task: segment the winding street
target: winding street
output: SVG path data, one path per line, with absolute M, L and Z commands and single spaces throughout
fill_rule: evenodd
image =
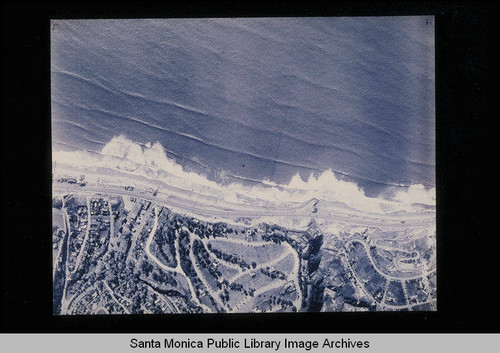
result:
M 189 256 L 194 269 L 198 277 L 206 288 L 209 293 L 216 302 L 222 308 L 227 312 L 227 308 L 220 298 L 218 294 L 214 291 L 206 280 L 204 276 L 199 269 L 192 249 L 193 249 L 194 237 L 197 237 L 199 240 L 199 237 L 188 230 L 190 229 L 184 226 L 181 228 L 186 231 L 189 235 L 190 243 Z
M 212 310 L 208 307 L 199 301 L 194 288 L 191 281 L 182 269 L 180 263 L 180 255 L 178 247 L 178 237 L 176 231 L 176 239 L 175 243 L 176 259 L 177 265 L 175 268 L 167 266 L 157 259 L 150 251 L 150 247 L 158 226 L 158 213 L 157 204 L 154 207 L 155 216 L 154 220 L 154 224 L 147 241 L 145 247 L 145 251 L 148 257 L 155 262 L 158 266 L 167 271 L 175 272 L 183 276 L 187 281 L 192 298 L 195 303 L 203 308 L 205 312 L 212 312 Z
M 178 197 L 172 197 L 164 192 L 154 195 L 145 191 L 138 190 L 126 190 L 122 187 L 109 185 L 92 185 L 82 186 L 58 183 L 53 183 L 53 190 L 66 193 L 87 194 L 111 194 L 135 197 L 154 203 L 155 216 L 153 228 L 150 233 L 145 246 L 145 251 L 148 257 L 164 270 L 178 273 L 186 279 L 193 302 L 203 308 L 204 312 L 212 312 L 210 308 L 200 302 L 189 276 L 182 270 L 180 258 L 178 232 L 175 233 L 175 248 L 177 264 L 176 268 L 167 266 L 158 260 L 149 250 L 158 226 L 158 205 L 184 210 L 189 213 L 194 213 L 217 218 L 222 217 L 291 217 L 313 219 L 320 219 L 352 225 L 368 227 L 401 228 L 426 227 L 436 223 L 435 213 L 419 213 L 400 215 L 390 215 L 366 213 L 355 211 L 344 210 L 340 213 L 335 213 L 333 208 L 321 209 L 313 213 L 309 207 L 311 202 L 305 203 L 300 206 L 289 208 L 264 207 L 260 209 L 246 205 L 227 204 L 222 207 L 215 205 L 196 204 L 190 200 Z M 291 253 L 294 257 L 294 263 L 291 273 L 287 276 L 287 280 L 293 280 L 297 295 L 294 305 L 299 312 L 302 305 L 302 292 L 300 286 L 300 259 L 298 254 L 288 243 L 284 243 L 288 250 L 283 252 L 279 257 L 265 264 L 260 264 L 259 268 L 266 266 L 272 266 L 282 260 Z M 227 309 L 223 304 L 215 291 L 210 287 L 197 265 L 192 250 L 193 241 L 197 236 L 189 232 L 190 242 L 189 256 L 197 275 L 212 296 L 222 308 Z M 396 280 L 401 281 L 420 278 L 434 272 L 435 268 L 420 275 L 401 278 L 382 273 L 380 269 L 376 267 L 368 247 L 364 242 L 357 240 L 351 240 L 348 244 L 357 241 L 362 244 L 370 261 L 377 272 L 387 280 Z M 283 286 L 280 280 L 257 289 L 255 295 Z M 216 259 L 221 263 L 239 271 L 230 281 L 233 282 L 245 274 L 239 266 Z M 232 308 L 232 312 L 236 312 L 252 298 L 246 296 Z M 66 281 L 63 292 L 62 311 L 67 310 L 68 303 L 66 299 Z M 223 241 L 249 245 L 248 243 L 238 239 L 230 238 Z M 383 307 L 400 309 L 408 306 L 394 306 L 382 303 Z M 89 219 L 83 246 L 85 247 L 90 225 Z M 200 239 L 206 248 L 208 239 Z M 252 246 L 258 246 L 268 242 L 259 242 Z M 83 248 L 77 258 L 78 266 Z M 68 228 L 67 237 L 70 233 L 68 221 Z M 68 268 L 64 269 L 68 276 Z M 207 250 L 213 259 L 213 254 Z M 431 303 L 436 300 L 432 300 L 425 303 Z M 227 208 L 229 205 L 235 208 Z M 365 289 L 361 286 L 363 290 L 368 294 Z M 353 271 L 355 278 L 358 279 Z
M 396 281 L 407 280 L 418 279 L 426 276 L 434 272 L 435 268 L 418 275 L 406 277 L 397 277 L 383 273 L 375 264 L 374 260 L 369 251 L 369 248 L 367 244 L 362 241 L 358 239 L 354 239 L 347 242 L 346 243 L 346 247 L 355 242 L 357 242 L 363 245 L 366 254 L 375 270 L 382 276 L 387 279 L 392 280 L 398 280 Z

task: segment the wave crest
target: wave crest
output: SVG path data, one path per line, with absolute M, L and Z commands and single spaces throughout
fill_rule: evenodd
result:
M 342 202 L 353 208 L 366 212 L 381 213 L 404 211 L 417 211 L 421 209 L 415 204 L 435 205 L 435 189 L 427 189 L 422 185 L 413 185 L 404 190 L 399 190 L 391 197 L 368 197 L 362 188 L 355 183 L 342 180 L 338 178 L 332 170 L 326 170 L 316 178 L 312 173 L 305 182 L 298 173 L 294 175 L 288 184 L 277 184 L 268 180 L 263 180 L 259 185 L 247 186 L 237 182 L 233 182 L 228 185 L 221 185 L 197 173 L 184 171 L 181 165 L 167 157 L 165 150 L 159 142 L 142 144 L 137 143 L 122 135 L 115 137 L 97 154 L 84 151 L 68 152 L 53 152 L 53 159 L 58 163 L 94 168 L 101 167 L 114 169 L 162 181 L 169 185 L 196 193 L 223 199 L 228 202 L 252 204 L 254 205 L 305 202 L 314 199 L 330 202 Z

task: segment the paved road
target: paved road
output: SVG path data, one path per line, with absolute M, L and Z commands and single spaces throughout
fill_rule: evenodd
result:
M 251 270 L 254 271 L 254 272 L 266 267 L 272 267 L 278 263 L 283 260 L 289 255 L 290 255 L 289 249 L 284 250 L 286 251 L 282 251 L 280 255 L 269 262 L 261 263 L 255 267 L 256 268 Z M 249 271 L 243 271 L 238 274 L 237 274 L 227 281 L 231 283 L 233 283 L 243 276 L 249 273 L 247 272 Z M 245 242 L 244 244 L 249 245 L 247 244 L 250 244 Z M 269 244 L 271 243 L 266 243 Z
M 90 203 L 89 198 L 87 195 L 86 198 L 87 215 L 88 215 L 86 230 L 85 231 L 83 243 L 76 259 L 73 271 L 70 271 L 71 273 L 75 273 L 80 265 L 81 259 L 85 251 L 86 246 L 89 235 L 91 223 Z
M 289 276 L 289 277 L 293 276 L 294 285 L 296 290 L 297 296 L 296 301 L 295 299 L 294 303 L 295 308 L 296 306 L 297 312 L 299 312 L 302 306 L 302 292 L 299 284 L 300 268 L 300 259 L 298 253 L 294 250 L 292 246 L 286 242 L 285 241 L 285 246 L 289 247 L 289 252 L 293 254 L 294 258 L 295 259 L 293 268 Z
M 378 305 L 385 309 L 393 309 L 400 310 L 405 308 L 410 309 L 417 306 L 437 302 L 433 299 L 415 304 L 408 304 L 408 301 L 406 289 L 404 285 L 405 278 L 399 278 L 387 276 L 379 272 L 383 277 L 384 275 L 386 281 L 384 294 L 381 302 L 377 301 L 367 290 L 364 285 L 364 282 L 358 277 L 356 272 L 349 262 L 347 252 L 346 254 L 344 250 L 344 254 L 346 259 L 346 263 L 354 277 L 359 286 L 362 291 Z M 393 305 L 384 303 L 388 287 L 388 283 L 392 280 L 401 282 L 403 288 L 405 300 L 406 305 Z M 415 278 L 421 278 L 421 276 Z
M 291 245 L 285 242 L 282 244 L 286 249 L 276 258 L 268 262 L 257 265 L 254 271 L 255 271 L 268 266 L 271 267 L 278 263 L 291 254 L 294 258 L 294 265 L 290 273 L 287 277 L 286 281 L 293 280 L 297 295 L 297 299 L 293 302 L 298 311 L 300 311 L 302 303 L 302 293 L 299 285 L 300 267 L 300 260 L 298 255 Z M 257 247 L 265 244 L 269 244 L 269 242 L 247 242 L 240 239 L 229 238 L 217 240 L 221 242 L 230 242 L 250 246 Z M 255 296 L 275 288 L 279 288 L 283 285 L 282 280 L 276 280 L 271 284 L 260 288 L 255 291 Z M 245 304 L 252 297 L 246 297 L 236 304 L 232 311 L 235 312 Z M 228 281 L 233 282 L 248 272 L 240 272 Z
M 150 201 L 157 204 L 182 210 L 188 213 L 217 217 L 286 217 L 316 219 L 332 221 L 351 225 L 368 227 L 399 228 L 425 227 L 435 224 L 435 213 L 421 213 L 407 214 L 399 216 L 365 213 L 357 211 L 347 214 L 348 210 L 342 209 L 341 213 L 335 213 L 334 208 L 328 209 L 319 208 L 316 213 L 312 213 L 311 202 L 305 203 L 298 207 L 288 208 L 271 208 L 265 207 L 259 208 L 243 205 L 239 206 L 227 204 L 223 207 L 215 205 L 203 205 L 190 200 L 185 200 L 178 197 L 171 197 L 165 193 L 154 195 L 148 192 L 137 189 L 130 191 L 118 186 L 91 185 L 83 186 L 58 183 L 53 183 L 53 190 L 64 193 L 118 195 L 134 197 Z M 192 284 L 189 278 L 180 267 L 178 237 L 175 243 L 176 249 L 177 269 L 166 266 L 152 255 L 149 249 L 158 221 L 156 212 L 155 225 L 146 245 L 146 254 L 165 270 L 177 272 L 186 278 L 194 302 L 203 307 L 205 311 L 212 311 L 207 307 L 199 302 Z M 302 294 L 298 284 L 298 279 L 300 268 L 300 261 L 296 260 L 290 276 L 293 275 L 298 297 L 293 304 L 300 310 L 302 299 Z M 281 286 L 277 280 L 276 283 L 257 289 L 255 293 L 257 295 L 274 288 Z M 233 308 L 233 312 L 245 304 L 250 298 L 245 298 Z M 380 273 L 388 280 L 401 280 L 397 278 Z M 362 243 L 372 263 L 373 261 L 366 245 Z M 396 308 L 396 306 L 383 305 L 388 308 Z M 405 306 L 397 306 L 398 310 Z M 206 245 L 206 239 L 201 241 Z M 233 239 L 229 240 L 237 242 Z
M 219 296 L 212 288 L 205 278 L 203 274 L 199 268 L 193 252 L 193 245 L 195 238 L 201 239 L 195 234 L 189 231 L 187 227 L 184 226 L 181 228 L 189 234 L 190 242 L 189 256 L 194 269 L 198 277 L 206 288 L 212 297 L 219 305 L 222 308 L 227 312 L 228 310 L 226 306 Z
M 354 239 L 346 242 L 345 245 L 346 247 L 355 242 L 362 244 L 369 259 L 371 263 L 374 268 L 380 275 L 389 280 L 400 280 L 404 281 L 407 280 L 418 279 L 426 276 L 432 273 L 436 270 L 434 269 L 427 271 L 424 270 L 421 274 L 411 276 L 403 277 L 398 277 L 387 274 L 383 272 L 377 267 L 369 250 L 369 246 L 364 242 L 358 239 Z
M 400 216 L 354 212 L 350 214 L 346 214 L 344 209 L 342 214 L 333 212 L 334 210 L 322 209 L 319 207 L 318 213 L 312 213 L 312 207 L 308 207 L 312 201 L 301 206 L 287 209 L 283 208 L 272 208 L 264 207 L 260 209 L 244 205 L 239 206 L 233 205 L 234 209 L 221 208 L 216 205 L 202 205 L 191 200 L 186 200 L 170 197 L 166 194 L 160 193 L 156 196 L 144 191 L 136 190 L 130 191 L 126 190 L 122 187 L 98 185 L 98 186 L 91 185 L 81 186 L 71 184 L 53 183 L 53 191 L 72 193 L 89 193 L 93 194 L 97 193 L 123 195 L 140 198 L 158 203 L 168 207 L 171 206 L 192 213 L 203 215 L 219 217 L 286 217 L 323 219 L 352 225 L 382 227 L 386 228 L 417 227 L 422 227 L 435 224 L 435 214 L 423 213 L 417 213 L 409 215 Z
M 180 260 L 180 256 L 178 246 L 178 238 L 176 232 L 176 237 L 175 246 L 177 267 L 174 268 L 167 266 L 157 259 L 150 251 L 150 247 L 158 226 L 158 211 L 157 206 L 154 206 L 155 213 L 154 224 L 147 241 L 145 247 L 145 251 L 148 257 L 150 257 L 158 266 L 167 271 L 172 271 L 177 273 L 185 277 L 189 287 L 191 293 L 192 299 L 195 303 L 203 308 L 205 312 L 210 312 L 212 310 L 198 300 L 195 290 L 189 277 L 185 273 L 182 269 Z
M 103 282 L 106 287 L 106 288 L 111 296 L 115 302 L 121 306 L 125 312 L 125 313 L 130 314 L 130 311 L 119 301 L 117 299 L 113 290 L 109 287 L 108 283 L 104 280 L 103 281 Z
M 63 237 L 59 240 L 59 248 L 56 255 L 54 259 L 55 261 L 53 264 L 53 279 L 54 279 L 56 271 L 59 266 L 59 262 L 63 261 L 60 258 L 64 242 L 68 238 L 69 240 L 69 217 L 65 209 L 63 207 L 62 209 L 62 215 L 64 223 L 65 228 Z M 66 266 L 66 263 L 62 265 Z

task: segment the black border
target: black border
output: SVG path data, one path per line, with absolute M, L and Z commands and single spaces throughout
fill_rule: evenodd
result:
M 329 2 L 288 4 L 274 1 L 265 7 L 239 5 L 229 1 L 219 4 L 191 5 L 187 3 L 126 3 L 80 2 L 58 3 L 18 2 L 2 3 L 2 160 L 1 171 L 2 179 L 0 312 L 1 332 L 34 333 L 144 333 L 207 332 L 398 333 L 483 333 L 500 332 L 499 306 L 498 235 L 496 228 L 498 192 L 497 120 L 498 116 L 498 2 L 482 3 L 416 3 L 374 2 L 341 3 Z M 137 316 L 52 316 L 51 250 L 49 241 L 51 212 L 50 101 L 49 20 L 53 18 L 107 18 L 333 16 L 378 16 L 383 15 L 434 15 L 436 30 L 436 72 L 438 240 L 438 312 L 315 313 L 258 315 L 254 314 Z

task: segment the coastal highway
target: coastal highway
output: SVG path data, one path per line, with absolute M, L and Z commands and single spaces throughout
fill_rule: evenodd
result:
M 335 212 L 335 208 L 320 207 L 322 203 L 318 203 L 317 212 L 313 212 L 313 200 L 298 207 L 291 208 L 263 207 L 259 208 L 249 205 L 225 204 L 225 208 L 215 204 L 201 204 L 197 201 L 186 199 L 160 192 L 155 196 L 150 192 L 138 189 L 128 190 L 121 186 L 98 184 L 83 185 L 55 182 L 53 186 L 53 194 L 60 193 L 119 195 L 139 198 L 154 202 L 169 207 L 175 208 L 190 214 L 196 214 L 203 216 L 226 218 L 247 217 L 251 218 L 266 217 L 306 218 L 324 220 L 365 227 L 402 228 L 425 227 L 436 223 L 435 213 L 413 213 L 394 215 L 389 215 L 369 213 L 365 213 L 358 211 L 349 213 L 344 209 L 340 212 Z

